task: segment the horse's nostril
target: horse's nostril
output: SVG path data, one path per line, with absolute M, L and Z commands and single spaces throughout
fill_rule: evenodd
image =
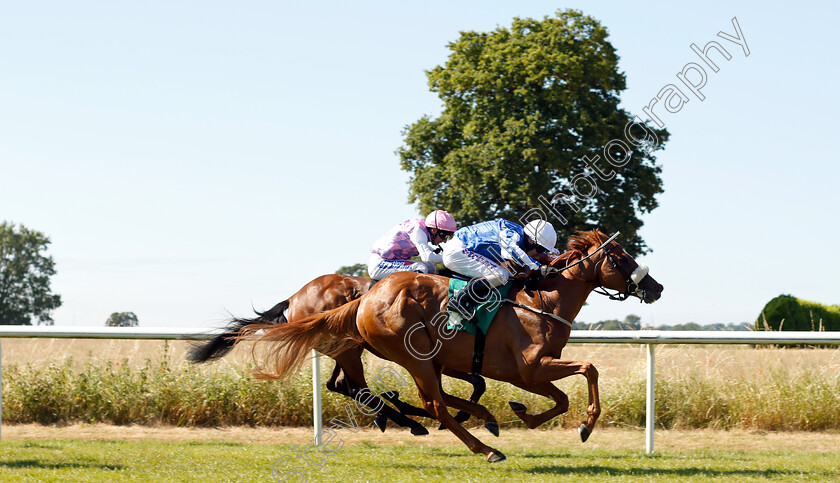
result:
M 665 289 L 664 288 L 661 284 L 657 284 L 655 288 L 655 289 L 657 292 L 661 292 Z

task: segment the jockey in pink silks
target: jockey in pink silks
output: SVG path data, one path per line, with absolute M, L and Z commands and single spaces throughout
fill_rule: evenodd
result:
M 372 248 L 368 266 L 368 272 L 370 277 L 375 280 L 379 280 L 392 273 L 403 271 L 412 271 L 424 273 L 436 273 L 435 263 L 442 263 L 442 255 L 434 247 L 449 239 L 457 229 L 456 223 L 451 214 L 442 210 L 437 210 L 430 213 L 425 220 L 420 218 L 408 220 L 394 227 L 376 241 Z M 421 261 L 410 261 L 410 257 L 420 256 Z

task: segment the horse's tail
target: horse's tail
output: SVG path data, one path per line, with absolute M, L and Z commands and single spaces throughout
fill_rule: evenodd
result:
M 281 379 L 301 366 L 312 349 L 329 356 L 333 357 L 364 342 L 356 325 L 356 316 L 361 299 L 356 299 L 330 311 L 308 317 L 294 323 L 278 324 L 253 324 L 241 326 L 237 341 L 253 335 L 259 335 L 257 342 L 268 342 L 263 358 L 254 357 L 255 360 L 262 359 L 268 362 L 262 366 L 258 365 L 254 372 L 255 377 L 259 379 Z M 263 344 L 255 344 L 255 350 Z
M 284 300 L 265 312 L 257 312 L 257 317 L 252 319 L 232 319 L 221 333 L 206 342 L 193 345 L 186 354 L 186 359 L 193 363 L 202 363 L 218 359 L 229 353 L 237 342 L 240 332 L 247 327 L 256 324 L 262 325 L 271 324 L 286 324 L 287 320 L 284 314 L 289 305 L 289 300 Z
M 285 311 L 289 306 L 290 302 L 289 298 L 277 304 L 270 309 L 264 312 L 258 312 L 257 315 L 264 321 L 276 324 L 288 322 L 285 316 Z

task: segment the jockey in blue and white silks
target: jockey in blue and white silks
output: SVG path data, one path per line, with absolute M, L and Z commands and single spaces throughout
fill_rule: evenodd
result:
M 524 227 L 504 219 L 499 219 L 461 228 L 455 234 L 452 240 L 446 244 L 443 253 L 443 264 L 448 268 L 471 278 L 470 283 L 450 300 L 449 307 L 468 319 L 476 305 L 485 300 L 491 288 L 498 287 L 507 283 L 512 274 L 500 264 L 506 260 L 510 260 L 521 266 L 537 271 L 541 265 L 532 257 L 544 252 L 555 252 L 556 232 L 551 224 L 543 220 L 533 220 Z
M 454 218 L 447 211 L 437 210 L 429 214 L 425 220 L 420 218 L 408 220 L 394 227 L 376 241 L 372 249 L 368 265 L 368 272 L 370 277 L 375 280 L 379 280 L 392 273 L 403 271 L 413 271 L 425 273 L 436 273 L 435 264 L 442 262 L 442 258 L 433 245 L 438 245 L 450 238 L 457 228 Z M 417 262 L 409 259 L 418 255 L 422 261 Z

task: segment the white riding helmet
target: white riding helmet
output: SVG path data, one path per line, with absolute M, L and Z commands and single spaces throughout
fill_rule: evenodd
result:
M 548 221 L 537 219 L 527 223 L 524 228 L 524 232 L 535 241 L 539 245 L 550 251 L 554 252 L 557 239 L 557 234 L 553 226 Z

